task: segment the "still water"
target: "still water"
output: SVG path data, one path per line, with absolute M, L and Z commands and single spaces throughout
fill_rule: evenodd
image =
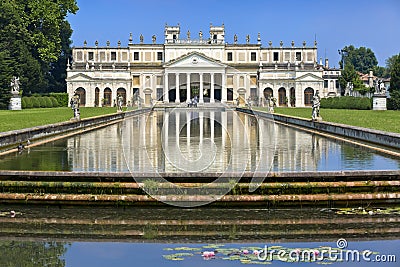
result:
M 304 266 L 318 266 L 322 263 L 334 266 L 376 266 L 378 257 L 387 259 L 378 266 L 397 266 L 400 259 L 400 210 L 391 213 L 370 215 L 340 214 L 334 209 L 227 209 L 207 208 L 185 209 L 170 208 L 108 207 L 88 207 L 20 206 L 0 205 L 0 266 L 183 266 L 257 266 L 261 264 L 272 264 L 272 266 L 297 266 L 299 261 Z M 266 249 L 275 256 L 271 258 L 258 259 L 252 252 Z M 296 262 L 296 255 L 307 257 L 309 250 L 319 256 L 325 253 L 324 257 L 306 261 L 301 258 Z M 214 257 L 203 257 L 202 253 L 216 251 Z M 17 211 L 15 218 L 9 215 L 10 210 Z M 346 256 L 349 251 L 360 259 Z M 279 251 L 284 251 L 281 257 L 274 255 Z M 342 249 L 338 249 L 339 245 L 343 246 L 343 242 L 347 243 Z M 333 251 L 330 257 L 325 251 Z
M 19 170 L 46 170 L 104 172 L 185 172 L 274 171 L 326 171 L 349 170 L 395 170 L 400 168 L 400 159 L 368 149 L 285 126 L 269 121 L 230 111 L 195 111 L 176 110 L 168 112 L 156 111 L 138 116 L 127 118 L 122 122 L 97 130 L 30 148 L 21 153 L 9 154 L 0 158 L 0 169 Z
M 233 209 L 197 208 L 193 209 L 121 207 L 90 207 L 20 206 L 0 205 L 0 266 L 232 266 L 241 266 L 267 264 L 274 266 L 296 266 L 298 262 L 290 262 L 274 257 L 268 261 L 260 261 L 252 252 L 267 247 L 285 252 L 320 251 L 324 249 L 337 249 L 337 239 L 344 238 L 348 244 L 341 252 L 351 251 L 360 253 L 361 259 L 346 261 L 324 259 L 311 262 L 300 260 L 302 266 L 318 266 L 325 263 L 334 266 L 377 266 L 376 255 L 391 258 L 378 266 L 398 266 L 400 241 L 400 210 L 385 214 L 341 214 L 332 209 Z M 175 172 L 283 171 L 385 170 L 397 170 L 400 166 L 400 159 L 368 149 L 302 131 L 250 116 L 229 111 L 224 112 L 208 111 L 182 111 L 155 112 L 126 119 L 122 122 L 100 129 L 27 149 L 21 153 L 10 154 L 0 157 L 0 170 L 50 170 L 98 172 Z M 202 253 L 216 250 L 214 257 L 203 257 Z M 364 251 L 370 251 L 369 262 L 361 258 Z M 15 216 L 11 216 L 11 211 L 16 211 Z

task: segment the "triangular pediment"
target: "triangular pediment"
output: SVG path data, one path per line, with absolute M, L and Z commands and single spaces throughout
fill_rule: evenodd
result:
M 93 80 L 93 78 L 83 73 L 79 73 L 72 75 L 73 76 L 67 78 L 68 81 L 86 81 Z
M 296 81 L 308 81 L 312 82 L 316 81 L 318 82 L 323 81 L 323 78 L 320 77 L 316 75 L 311 73 L 306 73 L 308 74 L 305 74 L 296 78 Z
M 223 64 L 219 61 L 209 57 L 201 53 L 197 52 L 191 52 L 173 60 L 164 65 L 165 68 L 173 68 L 171 69 L 177 68 L 181 69 L 182 68 L 186 69 L 190 68 L 203 69 L 219 69 L 227 67 L 225 66 L 227 65 Z

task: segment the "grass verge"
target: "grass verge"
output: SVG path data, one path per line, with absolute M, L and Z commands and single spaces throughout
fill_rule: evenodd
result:
M 48 108 L 26 109 L 18 111 L 4 110 L 0 110 L 0 132 L 27 128 L 44 125 L 56 123 L 65 121 L 69 121 L 73 116 L 73 112 L 71 108 L 65 107 L 60 108 Z M 113 107 L 96 107 L 98 108 L 80 107 L 81 118 L 87 118 L 102 115 L 116 113 L 117 108 Z
M 324 121 L 337 123 L 374 129 L 390 132 L 400 133 L 400 111 L 386 110 L 388 111 L 360 110 L 336 109 L 321 109 L 320 114 Z M 304 118 L 311 119 L 311 108 L 275 108 L 275 113 Z M 267 108 L 255 108 L 253 109 L 258 110 L 267 111 Z

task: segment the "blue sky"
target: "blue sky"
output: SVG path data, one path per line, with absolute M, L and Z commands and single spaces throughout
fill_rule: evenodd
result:
M 181 37 L 186 38 L 186 31 L 190 30 L 193 38 L 197 37 L 200 29 L 207 38 L 210 23 L 217 25 L 225 24 L 226 42 L 232 43 L 234 34 L 238 35 L 238 41 L 245 44 L 245 35 L 250 34 L 251 43 L 256 42 L 257 35 L 260 31 L 263 46 L 268 46 L 268 41 L 272 41 L 274 46 L 278 46 L 280 41 L 284 41 L 284 46 L 289 46 L 292 39 L 299 47 L 303 41 L 312 46 L 316 35 L 319 57 L 328 57 L 331 66 L 337 66 L 340 58 L 337 50 L 351 44 L 357 47 L 364 46 L 373 50 L 381 66 L 385 66 L 385 61 L 388 57 L 400 53 L 400 0 L 381 0 L 377 1 L 369 0 L 288 0 L 284 1 L 270 0 L 201 0 L 197 1 L 185 0 L 77 0 L 80 9 L 76 15 L 70 15 L 68 19 L 74 31 L 72 38 L 74 46 L 82 46 L 85 39 L 91 47 L 97 39 L 102 47 L 108 39 L 114 47 L 120 39 L 123 46 L 128 44 L 129 32 L 132 32 L 135 44 L 139 42 L 139 36 L 143 33 L 144 41 L 150 43 L 152 34 L 157 35 L 157 43 L 162 43 L 164 39 L 163 33 L 165 24 L 172 25 L 181 24 Z

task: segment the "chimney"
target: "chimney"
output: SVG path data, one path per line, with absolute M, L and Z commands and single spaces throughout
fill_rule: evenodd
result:
M 329 61 L 327 57 L 325 60 L 325 68 L 328 69 L 329 69 Z
M 369 87 L 372 87 L 370 88 L 374 87 L 373 78 L 373 71 L 371 71 L 373 70 L 369 71 L 368 82 L 369 83 Z

